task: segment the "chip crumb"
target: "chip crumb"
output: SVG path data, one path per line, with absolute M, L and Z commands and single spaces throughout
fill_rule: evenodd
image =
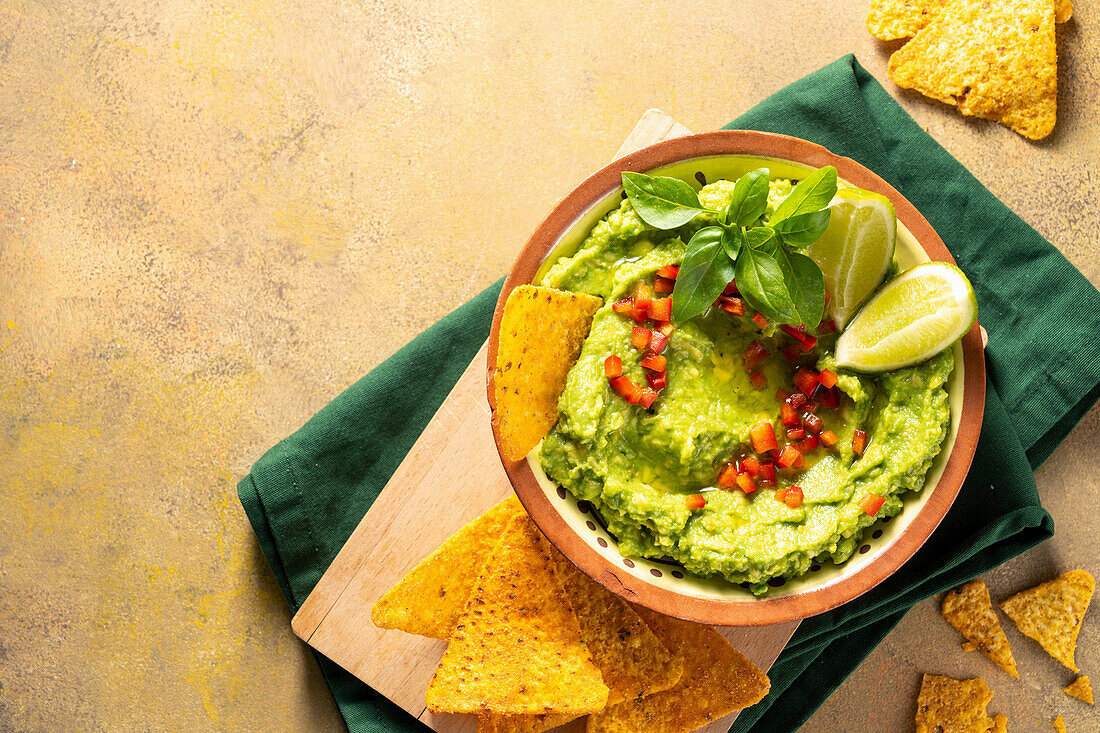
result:
M 1011 597 L 1000 604 L 1003 611 L 1017 626 L 1021 632 L 1039 642 L 1048 653 L 1074 672 L 1079 672 L 1074 656 L 1077 638 L 1095 588 L 1095 581 L 1092 575 L 1084 570 L 1072 570 L 1053 580 L 1023 591 Z
M 969 650 L 978 649 L 988 658 L 1012 676 L 1020 678 L 1007 638 L 1000 625 L 992 604 L 987 586 L 983 581 L 975 580 L 947 592 L 942 599 L 941 612 L 946 620 L 968 640 L 963 649 Z
M 493 381 L 493 420 L 498 432 L 504 458 L 510 461 L 520 461 L 538 444 L 558 420 L 558 400 L 564 388 L 568 372 L 576 361 L 591 325 L 592 316 L 603 303 L 599 297 L 522 284 L 512 290 L 506 301 L 501 320 Z
M 1048 136 L 1055 124 L 1057 101 L 1057 58 L 1055 41 L 1053 4 L 1051 0 L 952 0 L 909 42 L 890 56 L 889 77 L 898 85 L 958 108 L 962 114 L 1001 122 L 1025 137 L 1035 140 Z
M 1094 704 L 1093 694 L 1090 681 L 1087 675 L 1081 675 L 1072 683 L 1064 688 L 1064 692 L 1068 695 L 1079 699 L 1091 705 Z
M 915 719 L 917 733 L 987 733 L 1006 730 L 1007 718 L 1000 714 L 991 719 L 985 710 L 993 695 L 985 681 L 979 678 L 960 680 L 938 675 L 924 674 L 918 698 Z
M 1052 722 L 1053 727 L 1060 733 L 1067 733 L 1067 729 L 1064 721 L 1062 715 L 1057 715 Z

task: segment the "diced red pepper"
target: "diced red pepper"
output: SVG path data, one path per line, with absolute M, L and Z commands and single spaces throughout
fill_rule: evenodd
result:
M 736 482 L 739 488 L 746 494 L 753 494 L 758 488 L 753 478 L 748 473 L 742 473 L 737 476 Z
M 723 291 L 723 295 L 731 295 L 736 294 L 739 292 L 737 287 L 735 281 L 731 280 L 725 287 Z
M 804 336 L 800 343 L 800 350 L 804 353 L 809 353 L 816 346 L 817 338 L 812 336 Z
M 835 321 L 830 319 L 821 322 L 817 329 L 818 335 L 824 335 L 834 333 L 837 329 Z
M 768 319 L 760 313 L 756 313 L 752 318 L 755 324 L 762 330 L 766 329 L 770 323 Z
M 652 300 L 652 293 L 649 287 L 644 283 L 640 282 L 636 284 L 633 298 L 635 307 L 640 310 L 647 310 Z
M 670 321 L 671 318 L 672 298 L 662 298 L 660 299 L 654 299 L 650 304 L 648 308 L 648 314 L 650 318 L 656 321 Z
M 644 349 L 648 346 L 650 339 L 651 333 L 650 329 L 639 326 L 635 326 L 632 330 L 631 337 L 631 344 L 638 349 Z
M 839 390 L 834 387 L 824 392 L 821 398 L 821 403 L 823 407 L 833 409 L 839 407 Z
M 804 498 L 804 494 L 802 488 L 796 485 L 789 486 L 783 496 L 783 500 L 786 505 L 791 508 L 797 508 L 802 505 Z
M 666 357 L 654 354 L 646 354 L 641 360 L 640 365 L 644 368 L 659 372 L 665 371 L 667 364 L 667 359 Z
M 706 499 L 700 494 L 694 494 L 686 497 L 685 500 L 685 506 L 690 510 L 696 510 L 704 508 L 706 505 Z
M 789 402 L 784 401 L 780 404 L 781 414 L 781 421 L 783 425 L 790 426 L 800 425 L 801 422 L 796 410 Z
M 766 462 L 760 464 L 760 473 L 757 482 L 760 486 L 776 484 L 776 473 L 775 464 L 770 462 Z
M 657 372 L 646 372 L 646 378 L 649 385 L 652 388 L 659 391 L 665 388 L 667 384 L 667 372 L 663 371 Z
M 795 344 L 791 344 L 781 349 L 780 352 L 785 359 L 790 363 L 794 364 L 801 358 L 801 354 L 799 346 Z
M 818 448 L 818 437 L 814 435 L 810 435 L 799 442 L 798 447 L 799 451 L 804 455 Z
M 743 301 L 739 298 L 733 297 L 723 297 L 725 296 L 719 298 L 720 308 L 730 314 L 736 316 L 743 316 L 745 312 Z
M 648 350 L 654 354 L 660 354 L 666 347 L 669 337 L 658 331 L 653 331 L 649 337 Z
M 740 470 L 745 473 L 749 474 L 750 476 L 755 477 L 759 474 L 761 465 L 759 460 L 754 456 L 749 455 L 742 459 L 740 463 Z
M 768 456 L 774 461 L 778 460 L 779 456 L 781 455 L 781 451 L 776 446 L 776 448 L 768 451 Z
M 658 276 L 654 280 L 653 291 L 658 294 L 668 294 L 674 292 L 675 282 L 673 279 Z
M 788 445 L 783 450 L 780 456 L 776 461 L 779 466 L 783 468 L 798 468 L 805 464 L 804 458 L 799 450 L 792 445 Z
M 738 469 L 735 463 L 730 463 L 725 465 L 719 475 L 716 483 L 717 487 L 724 489 L 730 489 L 735 487 L 739 473 Z
M 885 502 L 885 497 L 870 493 L 866 493 L 859 504 L 860 509 L 873 518 Z
M 750 429 L 750 435 L 754 450 L 758 453 L 764 453 L 768 451 L 777 449 L 778 445 L 773 426 L 770 422 L 762 422 Z
M 774 394 L 776 401 L 782 402 L 788 399 L 791 395 L 791 393 L 779 387 Z
M 820 406 L 819 402 L 813 400 L 809 400 L 804 403 L 803 408 L 804 411 L 812 414 L 816 414 Z
M 780 330 L 799 341 L 803 341 L 805 328 L 804 326 L 795 327 L 790 325 L 781 325 Z
M 641 398 L 641 389 L 636 385 L 626 376 L 621 376 L 609 380 L 609 384 L 614 391 L 622 397 L 630 404 L 637 404 Z
M 817 377 L 818 381 L 825 387 L 829 389 L 833 388 L 837 383 L 838 379 L 837 374 L 827 369 L 820 372 Z
M 656 276 L 675 280 L 677 278 L 680 267 L 676 265 L 665 265 L 656 270 Z
M 639 403 L 646 409 L 650 408 L 659 396 L 658 392 L 648 387 L 640 388 L 640 396 Z
M 615 355 L 611 355 L 606 358 L 604 362 L 604 368 L 605 376 L 609 378 L 616 378 L 622 376 L 623 372 L 621 358 Z
M 834 432 L 827 430 L 825 430 L 818 436 L 822 444 L 827 447 L 831 447 L 838 442 L 838 438 Z
M 788 402 L 796 409 L 802 407 L 807 401 L 806 395 L 800 392 L 795 392 L 788 397 Z
M 777 488 L 773 495 L 776 500 L 783 503 L 785 495 L 788 489 L 786 488 Z
M 803 423 L 810 432 L 816 434 L 821 432 L 823 428 L 823 422 L 821 418 L 812 413 L 804 412 L 801 417 Z
M 743 352 L 743 357 L 745 370 L 750 373 L 757 370 L 762 363 L 767 359 L 769 353 L 763 344 L 758 340 L 754 340 L 750 344 Z
M 867 433 L 862 430 L 855 430 L 852 439 L 852 449 L 856 456 L 862 456 L 868 442 Z
M 802 368 L 797 371 L 792 380 L 795 386 L 804 394 L 809 398 L 813 397 L 820 384 L 814 371 L 806 368 Z
M 786 433 L 788 440 L 797 441 L 803 440 L 806 436 L 806 432 L 804 428 L 800 426 L 801 427 L 793 427 L 788 429 Z
M 612 304 L 613 311 L 625 316 L 631 316 L 634 310 L 634 304 L 632 298 L 624 298 Z
M 642 324 L 646 322 L 648 318 L 648 307 L 644 308 L 640 307 L 636 307 L 630 312 L 630 316 L 637 324 Z
M 663 322 L 658 325 L 656 329 L 658 331 L 662 334 L 666 336 L 670 336 L 673 331 L 675 330 L 675 326 L 669 322 Z
M 756 371 L 749 376 L 750 381 L 755 389 L 760 390 L 765 389 L 768 383 L 766 375 L 764 375 L 762 371 Z

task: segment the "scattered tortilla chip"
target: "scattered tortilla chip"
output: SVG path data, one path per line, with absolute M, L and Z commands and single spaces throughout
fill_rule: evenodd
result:
M 986 712 L 986 707 L 992 699 L 992 691 L 981 678 L 961 680 L 936 675 L 924 674 L 917 702 L 916 720 L 916 733 L 988 733 L 992 731 L 1005 730 L 1008 720 L 1001 714 L 996 719 L 990 718 Z
M 1062 715 L 1057 715 L 1052 722 L 1053 727 L 1060 733 L 1067 733 L 1067 729 L 1064 721 Z
M 563 599 L 548 562 L 538 544 L 539 532 L 528 517 L 509 523 L 478 577 L 467 604 L 455 624 L 444 656 L 427 688 L 426 705 L 432 712 L 521 714 L 526 715 L 553 713 L 579 715 L 604 709 L 609 691 L 580 637 L 580 629 L 575 615 Z
M 941 610 L 945 619 L 968 640 L 972 649 L 978 649 L 993 662 L 1014 677 L 1020 678 L 1007 638 L 1000 625 L 992 604 L 988 590 L 983 581 L 971 582 L 947 592 L 943 599 Z
M 522 284 L 509 294 L 502 317 L 493 383 L 495 400 L 493 419 L 498 428 L 504 456 L 509 461 L 522 460 L 538 443 L 558 420 L 558 399 L 564 388 L 568 372 L 579 356 L 582 345 L 590 329 L 592 316 L 602 304 L 602 299 L 593 296 Z
M 405 576 L 373 605 L 371 617 L 376 626 L 445 640 L 449 637 L 452 626 L 464 607 L 483 564 L 508 523 L 526 515 L 517 498 L 513 496 L 466 525 Z
M 1094 699 L 1090 681 L 1087 675 L 1081 675 L 1072 683 L 1064 688 L 1064 692 L 1069 696 L 1077 698 L 1089 704 L 1094 704 Z
M 1000 604 L 1002 609 L 1024 634 L 1038 641 L 1047 652 L 1074 672 L 1078 672 L 1074 657 L 1075 648 L 1082 621 L 1090 602 L 1095 586 L 1095 579 L 1086 570 L 1073 570 L 1053 580 L 1018 593 Z
M 1052 0 L 952 0 L 909 42 L 890 57 L 889 76 L 897 84 L 957 107 L 962 114 L 999 121 L 1029 139 L 1041 139 L 1051 132 L 1056 120 L 1057 67 Z
M 911 37 L 922 29 L 941 11 L 948 0 L 871 0 L 867 21 L 868 32 L 880 39 L 888 41 Z M 1072 17 L 1073 9 L 1071 0 L 1055 0 L 1054 15 L 1055 23 L 1064 23 Z
M 646 624 L 669 649 L 684 658 L 684 673 L 675 687 L 638 700 L 620 703 L 588 718 L 586 733 L 686 733 L 735 711 L 754 704 L 763 698 L 770 686 L 767 676 L 732 646 L 724 637 L 711 627 L 667 617 L 639 606 L 634 606 Z

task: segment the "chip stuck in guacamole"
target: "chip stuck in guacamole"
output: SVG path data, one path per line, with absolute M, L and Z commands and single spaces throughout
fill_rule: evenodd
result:
M 538 448 L 538 461 L 549 479 L 595 506 L 624 556 L 671 559 L 696 576 L 717 576 L 764 594 L 783 579 L 803 575 L 814 562 L 849 560 L 870 524 L 902 511 L 904 493 L 922 490 L 927 472 L 946 439 L 951 418 L 946 385 L 956 363 L 951 346 L 904 368 L 872 373 L 838 368 L 833 354 L 839 330 L 831 316 L 821 270 L 806 252 L 828 227 L 838 185 L 835 169 L 828 166 L 799 181 L 773 178 L 764 167 L 733 181 L 718 180 L 697 191 L 681 180 L 624 173 L 625 199 L 597 223 L 575 252 L 549 263 L 535 284 L 603 298 L 558 400 L 558 420 Z M 861 290 L 871 297 L 883 275 L 872 267 L 876 281 Z M 893 237 L 894 221 L 877 228 Z M 899 274 L 895 260 L 886 276 Z

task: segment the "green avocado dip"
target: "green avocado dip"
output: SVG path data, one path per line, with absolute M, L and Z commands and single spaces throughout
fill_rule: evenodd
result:
M 804 575 L 815 561 L 845 562 L 860 544 L 863 531 L 875 521 L 901 512 L 903 492 L 919 491 L 948 431 L 950 414 L 945 384 L 955 364 L 951 348 L 916 366 L 870 375 L 837 369 L 831 353 L 837 335 L 829 320 L 812 330 L 776 329 L 739 301 L 732 283 L 721 303 L 684 323 L 664 324 L 666 335 L 632 311 L 632 297 L 668 298 L 670 280 L 693 233 L 713 222 L 706 214 L 677 229 L 661 230 L 645 224 L 627 199 L 600 220 L 576 252 L 551 264 L 537 284 L 600 296 L 604 299 L 559 401 L 559 421 L 540 446 L 540 462 L 548 477 L 598 509 L 624 556 L 673 559 L 695 576 L 720 576 L 762 595 L 780 579 Z M 716 180 L 697 193 L 706 208 L 722 210 L 732 197 L 733 182 Z M 792 191 L 790 180 L 770 181 L 768 214 Z M 647 324 L 649 336 L 661 339 L 660 360 L 640 347 L 638 330 Z M 658 385 L 660 398 L 645 388 L 632 403 L 616 385 Z

